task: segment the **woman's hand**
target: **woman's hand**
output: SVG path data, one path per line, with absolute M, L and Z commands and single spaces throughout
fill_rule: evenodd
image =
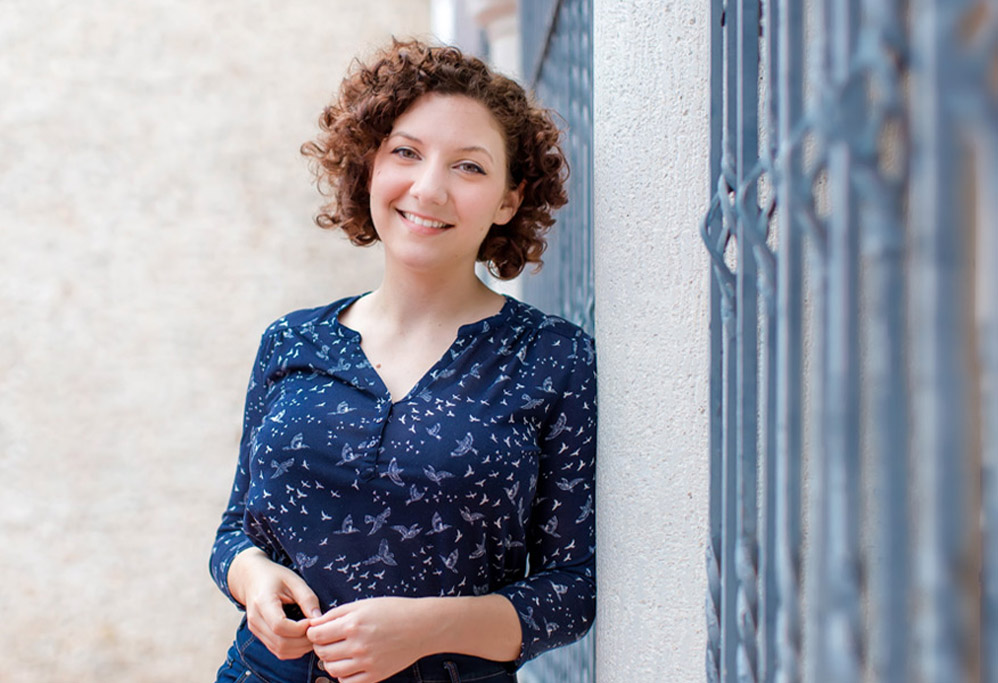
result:
M 284 605 L 297 604 L 304 615 L 318 617 L 321 613 L 317 597 L 301 577 L 293 571 L 272 561 L 260 549 L 252 548 L 238 554 L 231 563 L 228 575 L 229 589 L 234 598 L 246 607 L 247 622 L 250 630 L 276 657 L 283 660 L 301 657 L 312 650 L 312 642 L 306 635 L 309 625 L 309 620 L 292 621 L 284 612 Z
M 424 617 L 427 613 L 426 599 L 412 598 L 380 597 L 361 600 L 336 607 L 318 618 L 310 619 L 307 635 L 317 656 L 322 660 L 326 673 L 344 683 L 376 683 L 398 672 L 429 653 L 426 646 L 432 637 L 432 626 Z

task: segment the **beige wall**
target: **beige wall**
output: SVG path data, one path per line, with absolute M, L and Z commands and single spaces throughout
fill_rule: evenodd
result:
M 6 683 L 211 681 L 239 617 L 209 581 L 206 559 L 233 473 L 245 384 L 259 335 L 269 321 L 291 308 L 315 305 L 377 284 L 379 253 L 359 250 L 310 224 L 318 200 L 297 149 L 315 130 L 315 118 L 353 55 L 387 38 L 428 30 L 428 1 L 114 0 L 74 3 L 51 0 L 8 0 L 0 4 L 0 346 L 0 669 Z
M 596 332 L 599 355 L 600 424 L 597 481 L 598 603 L 596 680 L 600 683 L 696 682 L 704 680 L 707 515 L 708 505 L 708 258 L 697 229 L 708 199 L 709 39 L 707 1 L 594 0 L 594 139 Z

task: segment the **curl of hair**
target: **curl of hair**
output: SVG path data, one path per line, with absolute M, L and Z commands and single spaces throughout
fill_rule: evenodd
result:
M 370 215 L 368 187 L 372 163 L 379 146 L 390 133 L 396 119 L 419 98 L 428 93 L 463 95 L 480 102 L 492 113 L 505 137 L 510 189 L 522 184 L 523 200 L 515 216 L 505 225 L 492 225 L 476 256 L 501 280 L 517 276 L 529 262 L 539 265 L 546 245 L 545 234 L 554 222 L 552 213 L 567 202 L 564 186 L 568 175 L 568 165 L 560 146 L 561 133 L 547 111 L 533 104 L 518 83 L 489 69 L 480 59 L 464 55 L 456 48 L 431 46 L 418 41 L 394 41 L 376 55 L 366 64 L 356 60 L 342 83 L 336 100 L 324 109 L 319 119 L 320 132 L 316 139 L 301 146 L 301 153 L 308 158 L 320 192 L 329 199 L 314 219 L 321 228 L 341 228 L 356 245 L 369 245 L 379 239 Z

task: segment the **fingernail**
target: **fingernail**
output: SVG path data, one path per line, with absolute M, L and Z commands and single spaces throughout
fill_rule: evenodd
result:
M 322 614 L 321 610 L 317 608 L 315 608 L 311 610 L 310 614 L 311 618 L 317 618 L 321 616 Z

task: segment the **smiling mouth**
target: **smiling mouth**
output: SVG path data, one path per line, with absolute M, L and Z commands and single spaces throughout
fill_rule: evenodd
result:
M 439 229 L 451 227 L 451 224 L 424 218 L 404 211 L 399 211 L 399 214 L 408 221 L 420 226 Z

